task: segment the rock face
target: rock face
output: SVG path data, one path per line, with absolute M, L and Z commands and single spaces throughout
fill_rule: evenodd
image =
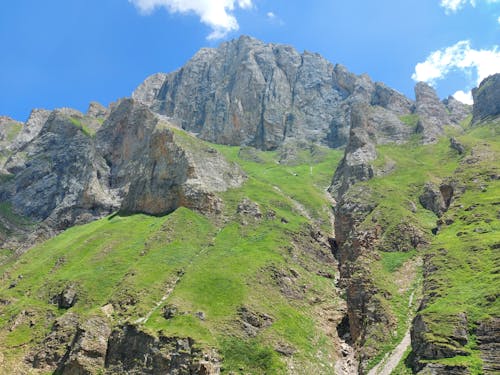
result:
M 220 373 L 220 367 L 217 359 L 212 355 L 202 352 L 194 346 L 194 341 L 188 338 L 165 337 L 161 335 L 157 338 L 142 332 L 131 326 L 126 326 L 119 330 L 113 331 L 109 340 L 105 366 L 110 373 L 143 374 L 156 374 L 160 373 L 186 375 L 216 375 Z
M 500 115 L 500 73 L 497 73 L 483 80 L 478 88 L 472 90 L 473 100 L 474 98 L 473 113 L 473 123 L 476 123 L 490 117 L 494 117 Z
M 93 118 L 72 110 L 55 110 L 47 116 L 46 112 L 34 112 L 25 127 L 32 126 L 36 128 L 45 120 L 36 136 L 31 140 L 27 137 L 34 134 L 23 130 L 12 144 L 19 149 L 9 157 L 4 167 L 11 176 L 8 182 L 0 186 L 0 199 L 11 204 L 15 212 L 55 229 L 63 229 L 74 224 L 87 222 L 120 209 L 127 212 L 141 212 L 158 215 L 169 213 L 181 205 L 207 212 L 216 212 L 219 204 L 216 193 L 241 184 L 245 177 L 239 169 L 227 161 L 216 151 L 185 134 L 177 134 L 146 107 L 132 100 L 123 100 L 115 105 L 102 126 Z M 95 135 L 89 125 L 93 124 L 99 126 Z
M 492 318 L 482 322 L 477 329 L 477 339 L 481 353 L 481 357 L 483 361 L 483 370 L 486 375 L 492 375 L 500 372 L 500 318 Z
M 415 86 L 416 106 L 415 113 L 419 115 L 419 121 L 417 127 L 417 132 L 422 134 L 424 143 L 431 143 L 437 140 L 437 138 L 443 134 L 442 126 L 452 123 L 445 106 L 439 99 L 434 89 L 426 83 L 420 82 Z
M 373 178 L 374 172 L 371 164 L 376 158 L 375 144 L 373 130 L 368 121 L 368 117 L 369 109 L 367 105 L 359 104 L 353 107 L 351 114 L 351 126 L 349 142 L 346 149 L 344 156 L 335 173 L 330 191 L 333 191 L 337 198 L 341 197 L 355 182 L 367 180 Z
M 134 98 L 146 104 L 155 112 L 168 116 L 186 130 L 196 133 L 203 139 L 218 143 L 237 145 L 251 145 L 265 149 L 274 149 L 286 139 L 294 138 L 321 143 L 336 147 L 346 144 L 349 132 L 351 102 L 360 101 L 383 108 L 395 115 L 395 121 L 401 123 L 396 116 L 411 113 L 413 103 L 402 95 L 382 84 L 372 82 L 368 76 L 356 76 L 340 65 L 334 66 L 317 54 L 306 52 L 301 54 L 289 46 L 264 43 L 243 35 L 240 39 L 224 43 L 217 49 L 201 49 L 181 70 L 168 74 L 157 74 L 148 78 L 133 94 Z

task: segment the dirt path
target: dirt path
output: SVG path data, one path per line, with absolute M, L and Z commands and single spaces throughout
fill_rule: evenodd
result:
M 404 336 L 401 341 L 392 352 L 388 353 L 376 366 L 369 371 L 368 375 L 390 375 L 397 366 L 403 357 L 404 354 L 411 344 L 410 330 L 411 322 L 411 317 L 408 317 L 407 324 L 407 330 Z M 409 302 L 409 308 L 413 303 L 415 291 L 410 295 Z
M 152 308 L 145 316 L 141 317 L 134 322 L 136 324 L 146 324 L 149 319 L 164 303 L 168 299 L 175 289 L 181 280 L 183 276 L 190 266 L 194 263 L 196 259 L 207 251 L 209 247 L 205 247 L 193 257 L 187 265 L 184 270 L 179 271 L 176 278 L 171 282 L 169 284 L 164 294 L 161 298 Z
M 284 193 L 278 186 L 273 186 L 273 188 L 277 191 L 284 197 L 291 201 L 292 204 L 295 210 L 297 211 L 303 216 L 308 219 L 312 221 L 312 217 L 307 210 L 304 205 L 303 205 L 299 202 L 293 198 Z

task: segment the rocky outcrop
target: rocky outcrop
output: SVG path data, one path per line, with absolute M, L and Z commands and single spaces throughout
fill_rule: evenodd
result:
M 491 118 L 500 115 L 500 73 L 497 73 L 483 80 L 478 88 L 473 89 L 472 93 L 474 101 L 473 110 L 473 118 L 472 122 L 476 123 L 488 118 Z
M 480 351 L 483 362 L 483 370 L 486 375 L 491 375 L 500 373 L 500 318 L 496 317 L 482 321 L 479 325 L 476 331 L 477 342 L 479 346 Z
M 461 102 L 457 100 L 452 96 L 450 96 L 442 102 L 445 105 L 452 123 L 458 124 L 465 120 L 471 113 L 472 109 L 470 105 Z
M 335 147 L 347 144 L 350 125 L 350 108 L 352 103 L 359 101 L 384 108 L 395 116 L 411 113 L 413 103 L 401 94 L 380 83 L 373 83 L 367 75 L 356 76 L 340 65 L 334 66 L 317 54 L 306 52 L 300 54 L 290 46 L 264 43 L 249 37 L 243 36 L 236 40 L 224 43 L 217 49 L 202 48 L 181 70 L 168 74 L 157 74 L 150 77 L 136 89 L 132 97 L 146 104 L 156 112 L 169 117 L 174 123 L 206 140 L 218 143 L 237 145 L 251 145 L 264 149 L 274 149 L 287 139 L 291 138 L 326 144 Z
M 121 209 L 126 212 L 141 212 L 158 215 L 169 213 L 179 206 L 187 207 L 207 212 L 218 212 L 220 203 L 214 194 L 240 185 L 244 179 L 242 172 L 234 165 L 228 162 L 214 149 L 198 142 L 194 144 L 188 135 L 175 134 L 169 126 L 159 121 L 157 117 L 145 107 L 132 100 L 124 100 L 115 109 L 97 136 L 97 148 L 110 167 L 110 188 L 115 189 L 124 197 L 121 202 Z
M 451 119 L 445 106 L 439 99 L 434 89 L 424 82 L 419 82 L 415 87 L 416 104 L 415 113 L 419 115 L 419 119 L 417 127 L 417 132 L 422 134 L 424 143 L 434 143 L 443 133 L 443 126 L 451 123 Z
M 41 109 L 33 109 L 30 114 L 28 119 L 24 125 L 21 132 L 15 138 L 9 148 L 14 151 L 21 149 L 25 145 L 36 137 L 37 137 L 42 128 L 47 120 L 51 112 L 47 110 Z
M 358 104 L 353 107 L 351 114 L 351 126 L 349 142 L 345 151 L 343 158 L 335 172 L 330 190 L 338 200 L 347 190 L 350 186 L 359 181 L 365 181 L 374 177 L 374 172 L 371 164 L 376 158 L 375 144 L 373 130 L 368 120 L 369 107 L 364 104 Z
M 88 222 L 120 209 L 126 212 L 141 212 L 158 215 L 169 213 L 181 205 L 205 212 L 218 212 L 220 203 L 215 194 L 241 184 L 245 177 L 238 167 L 228 162 L 214 149 L 181 132 L 176 133 L 145 106 L 132 100 L 123 100 L 115 105 L 102 126 L 96 117 L 90 117 L 73 110 L 55 110 L 47 117 L 37 136 L 30 140 L 22 132 L 18 137 L 20 149 L 8 159 L 4 167 L 12 177 L 0 187 L 0 199 L 11 204 L 15 212 L 55 229 L 60 230 L 77 223 Z M 46 112 L 34 112 L 31 122 L 37 126 L 45 119 Z M 97 129 L 90 129 L 91 124 L 95 124 Z M 93 116 L 103 115 L 94 112 Z
M 433 212 L 439 217 L 447 210 L 451 203 L 453 196 L 455 190 L 452 184 L 444 183 L 439 186 L 439 187 L 432 183 L 427 183 L 424 187 L 424 192 L 419 196 L 419 200 L 421 204 L 424 208 Z
M 166 337 L 160 334 L 156 337 L 140 331 L 132 326 L 126 326 L 112 332 L 108 345 L 105 365 L 109 373 L 144 374 L 156 374 L 160 373 L 186 375 L 216 375 L 220 373 L 219 360 L 214 353 L 204 353 L 195 346 L 195 342 L 189 338 Z
M 100 119 L 104 119 L 109 113 L 108 109 L 99 103 L 97 102 L 91 102 L 87 110 L 86 114 L 87 116 L 96 118 Z
M 56 110 L 49 115 L 38 136 L 24 146 L 7 161 L 5 168 L 14 176 L 8 184 L 1 186 L 1 198 L 10 202 L 15 211 L 36 221 L 47 221 L 53 228 L 62 229 L 77 222 L 84 222 L 108 213 L 117 207 L 116 202 L 109 198 L 108 194 L 94 182 L 93 178 L 98 174 L 105 176 L 107 167 L 101 157 L 96 153 L 92 138 L 75 124 L 75 119 L 65 111 Z M 35 195 L 37 199 L 31 199 Z
M 64 375 L 89 375 L 98 373 L 103 371 L 108 345 L 108 339 L 112 330 L 105 318 L 99 317 L 91 317 L 80 324 L 78 328 L 68 351 L 59 366 L 57 373 Z

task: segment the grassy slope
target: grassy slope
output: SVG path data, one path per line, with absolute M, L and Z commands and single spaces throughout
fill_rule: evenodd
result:
M 317 308 L 336 306 L 333 280 L 318 276 L 317 271 L 332 272 L 331 265 L 320 263 L 313 254 L 324 250 L 309 237 L 311 223 L 297 208 L 298 201 L 321 226 L 328 228 L 327 201 L 324 190 L 341 155 L 339 151 L 325 150 L 320 160 L 311 160 L 311 165 L 284 166 L 277 163 L 275 153 L 259 153 L 259 162 L 244 160 L 238 156 L 240 148 L 217 146 L 229 159 L 238 162 L 249 176 L 244 187 L 223 193 L 225 205 L 223 217 L 214 223 L 208 218 L 183 208 L 161 218 L 142 215 L 113 216 L 82 226 L 77 226 L 33 249 L 14 262 L 1 266 L 2 282 L 0 298 L 13 303 L 0 307 L 0 344 L 4 357 L 4 369 L 8 370 L 49 332 L 53 318 L 66 312 L 47 302 L 70 283 L 78 289 L 78 303 L 71 309 L 83 317 L 102 313 L 100 308 L 111 302 L 115 306 L 114 323 L 128 321 L 133 322 L 151 312 L 151 316 L 143 328 L 154 334 L 160 330 L 167 334 L 193 337 L 202 347 L 217 347 L 224 357 L 224 370 L 260 374 L 284 373 L 291 360 L 285 360 L 273 349 L 277 346 L 288 346 L 296 349 L 292 364 L 305 373 L 320 372 L 332 363 L 333 347 L 316 315 Z M 260 331 L 256 337 L 250 339 L 242 331 L 236 311 L 242 306 L 270 315 L 274 320 L 271 326 Z M 258 203 L 263 214 L 274 210 L 276 216 L 257 220 L 236 215 L 236 207 L 245 196 Z M 291 267 L 298 275 L 293 285 L 300 297 L 290 299 L 285 296 L 273 276 L 275 270 L 289 275 Z M 178 314 L 170 321 L 162 317 L 162 307 L 167 304 L 177 306 Z M 180 275 L 182 275 L 172 294 L 157 310 L 153 308 Z M 22 311 L 27 311 L 31 318 L 14 325 L 16 317 L 23 316 Z M 195 312 L 204 312 L 205 320 L 197 318 Z M 15 280 L 18 286 L 9 289 L 9 284 Z
M 449 141 L 445 138 L 434 145 L 420 146 L 415 143 L 401 146 L 387 145 L 378 147 L 379 158 L 376 163 L 378 167 L 394 162 L 396 167 L 389 175 L 375 178 L 367 183 L 373 190 L 373 197 L 379 204 L 363 224 L 369 227 L 375 220 L 386 228 L 379 245 L 380 260 L 372 265 L 373 276 L 382 296 L 389 296 L 387 309 L 398 318 L 398 328 L 393 337 L 384 339 L 383 349 L 370 363 L 370 367 L 374 365 L 399 341 L 406 329 L 407 316 L 413 314 L 407 304 L 410 293 L 420 283 L 417 276 L 415 284 L 402 295 L 398 279 L 398 269 L 404 269 L 405 260 L 409 262 L 426 254 L 431 254 L 439 271 L 432 276 L 440 286 L 439 297 L 423 313 L 427 316 L 433 332 L 432 340 L 448 342 L 454 328 L 453 322 L 457 313 L 464 312 L 468 315 L 471 333 L 478 321 L 489 316 L 499 316 L 498 302 L 487 302 L 493 300 L 499 284 L 495 272 L 499 265 L 498 251 L 492 250 L 491 245 L 500 242 L 500 228 L 497 213 L 492 207 L 500 195 L 498 180 L 491 180 L 488 176 L 499 172 L 494 162 L 500 157 L 500 141 L 497 128 L 491 125 L 483 125 L 456 136 L 466 147 L 469 155 L 473 147 L 476 154 L 488 154 L 487 160 L 474 164 L 465 163 L 463 157 L 449 147 Z M 430 181 L 438 183 L 451 176 L 461 184 L 466 184 L 466 192 L 455 199 L 444 219 L 453 219 L 454 223 L 441 229 L 436 237 L 431 235 L 431 229 L 435 227 L 438 219 L 433 213 L 422 208 L 417 197 L 422 193 L 424 184 Z M 398 225 L 406 221 L 422 230 L 430 241 L 430 247 L 422 253 L 411 250 L 407 252 L 385 252 L 394 250 L 387 246 L 398 236 Z M 465 363 L 474 372 L 480 362 L 478 350 L 472 338 L 469 347 L 471 355 L 467 357 L 443 360 L 447 363 Z M 402 363 L 395 373 L 406 373 Z M 476 208 L 470 212 L 467 208 L 476 203 Z M 411 201 L 418 207 L 413 213 Z M 439 250 L 445 247 L 446 253 Z

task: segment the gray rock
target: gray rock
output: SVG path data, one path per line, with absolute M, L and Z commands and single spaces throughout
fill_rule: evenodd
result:
M 495 318 L 487 319 L 481 322 L 478 327 L 476 332 L 477 340 L 481 354 L 481 357 L 483 361 L 483 370 L 485 374 L 491 374 L 500 373 L 500 318 L 496 317 Z
M 465 151 L 465 147 L 454 137 L 451 137 L 450 140 L 450 147 L 458 152 L 459 155 L 464 155 Z
M 64 359 L 64 362 L 60 364 L 57 373 L 64 375 L 89 375 L 98 373 L 103 371 L 104 367 L 108 344 L 108 339 L 111 333 L 111 329 L 105 318 L 95 316 L 87 319 L 78 327 L 75 337 Z
M 107 108 L 97 102 L 91 102 L 87 110 L 86 115 L 92 117 L 103 119 L 107 116 L 109 112 Z
M 389 110 L 393 112 L 398 115 L 403 115 L 412 112 L 414 105 L 414 103 L 402 94 L 390 88 L 384 84 L 376 81 L 375 86 L 375 90 L 371 100 L 371 104 L 375 106 L 380 106 Z
M 202 48 L 181 70 L 168 74 L 157 74 L 150 77 L 136 89 L 132 97 L 146 104 L 156 112 L 169 117 L 174 123 L 206 140 L 222 144 L 249 145 L 264 149 L 275 149 L 285 140 L 291 138 L 326 144 L 335 147 L 346 145 L 348 137 L 350 124 L 350 108 L 353 102 L 362 101 L 383 107 L 397 114 L 411 113 L 411 101 L 382 84 L 374 84 L 367 75 L 356 76 L 340 65 L 334 66 L 317 54 L 306 52 L 300 54 L 290 46 L 264 43 L 249 37 L 243 36 L 236 40 L 224 43 L 217 49 Z
M 143 332 L 132 326 L 126 326 L 113 331 L 109 339 L 105 367 L 110 374 L 183 374 L 206 375 L 220 375 L 220 361 L 216 353 L 210 352 L 206 353 L 202 352 L 191 338 L 167 337 L 160 333 L 155 336 Z
M 74 285 L 70 285 L 67 287 L 59 294 L 57 299 L 58 307 L 61 308 L 67 309 L 73 307 L 77 301 L 77 291 L 75 286 Z
M 352 185 L 359 181 L 364 181 L 373 178 L 374 172 L 371 162 L 375 160 L 377 156 L 375 145 L 373 129 L 370 125 L 368 118 L 370 111 L 368 105 L 359 102 L 353 109 L 351 113 L 351 120 L 352 124 L 349 141 L 345 151 L 344 156 L 335 172 L 332 183 L 329 191 L 334 195 L 335 199 L 339 199 Z
M 454 191 L 454 187 L 450 184 L 444 183 L 438 187 L 432 183 L 427 183 L 424 187 L 424 192 L 419 196 L 419 200 L 421 204 L 424 208 L 433 212 L 440 217 L 449 207 L 453 198 Z
M 50 114 L 36 138 L 26 144 L 7 161 L 5 168 L 15 176 L 8 184 L 0 187 L 0 194 L 11 203 L 15 211 L 36 221 L 44 221 L 52 228 L 63 229 L 77 222 L 85 222 L 109 213 L 118 207 L 118 203 L 106 189 L 106 181 L 100 181 L 98 176 L 105 180 L 109 169 L 104 160 L 96 152 L 93 138 L 84 132 L 81 127 L 75 125 L 76 118 L 84 117 L 79 111 L 57 110 Z
M 476 123 L 486 119 L 500 115 L 500 72 L 484 79 L 481 83 L 478 88 L 473 89 L 472 93 L 474 101 L 473 110 L 473 118 L 472 122 Z
M 443 133 L 443 126 L 451 123 L 451 119 L 445 106 L 439 99 L 434 89 L 423 81 L 416 84 L 415 89 L 416 102 L 415 113 L 419 115 L 419 121 L 417 127 L 417 132 L 422 134 L 424 143 L 434 143 Z
M 215 193 L 239 186 L 244 180 L 244 175 L 236 165 L 228 162 L 214 149 L 193 140 L 188 135 L 175 133 L 169 125 L 160 121 L 147 107 L 132 100 L 123 100 L 113 111 L 97 134 L 97 148 L 110 166 L 110 187 L 118 192 L 121 197 L 121 210 L 128 212 L 140 212 L 158 215 L 168 213 L 181 206 L 197 209 L 206 212 L 218 212 L 220 203 Z
M 258 219 L 262 218 L 262 214 L 261 212 L 258 204 L 254 202 L 247 198 L 245 198 L 238 204 L 237 209 L 237 213 L 254 218 Z
M 18 134 L 10 146 L 11 151 L 15 151 L 21 149 L 25 145 L 36 137 L 37 137 L 45 123 L 48 119 L 51 112 L 47 110 L 41 109 L 33 109 L 21 132 Z
M 452 123 L 459 124 L 463 121 L 470 115 L 472 111 L 472 107 L 457 100 L 454 97 L 450 96 L 442 102 L 446 107 L 449 113 L 449 116 Z
M 72 312 L 68 312 L 57 319 L 56 319 L 51 329 L 51 331 L 34 351 L 28 355 L 27 360 L 32 364 L 34 368 L 41 369 L 49 367 L 54 369 L 61 363 L 71 344 L 74 340 L 77 331 L 78 323 L 78 316 Z

